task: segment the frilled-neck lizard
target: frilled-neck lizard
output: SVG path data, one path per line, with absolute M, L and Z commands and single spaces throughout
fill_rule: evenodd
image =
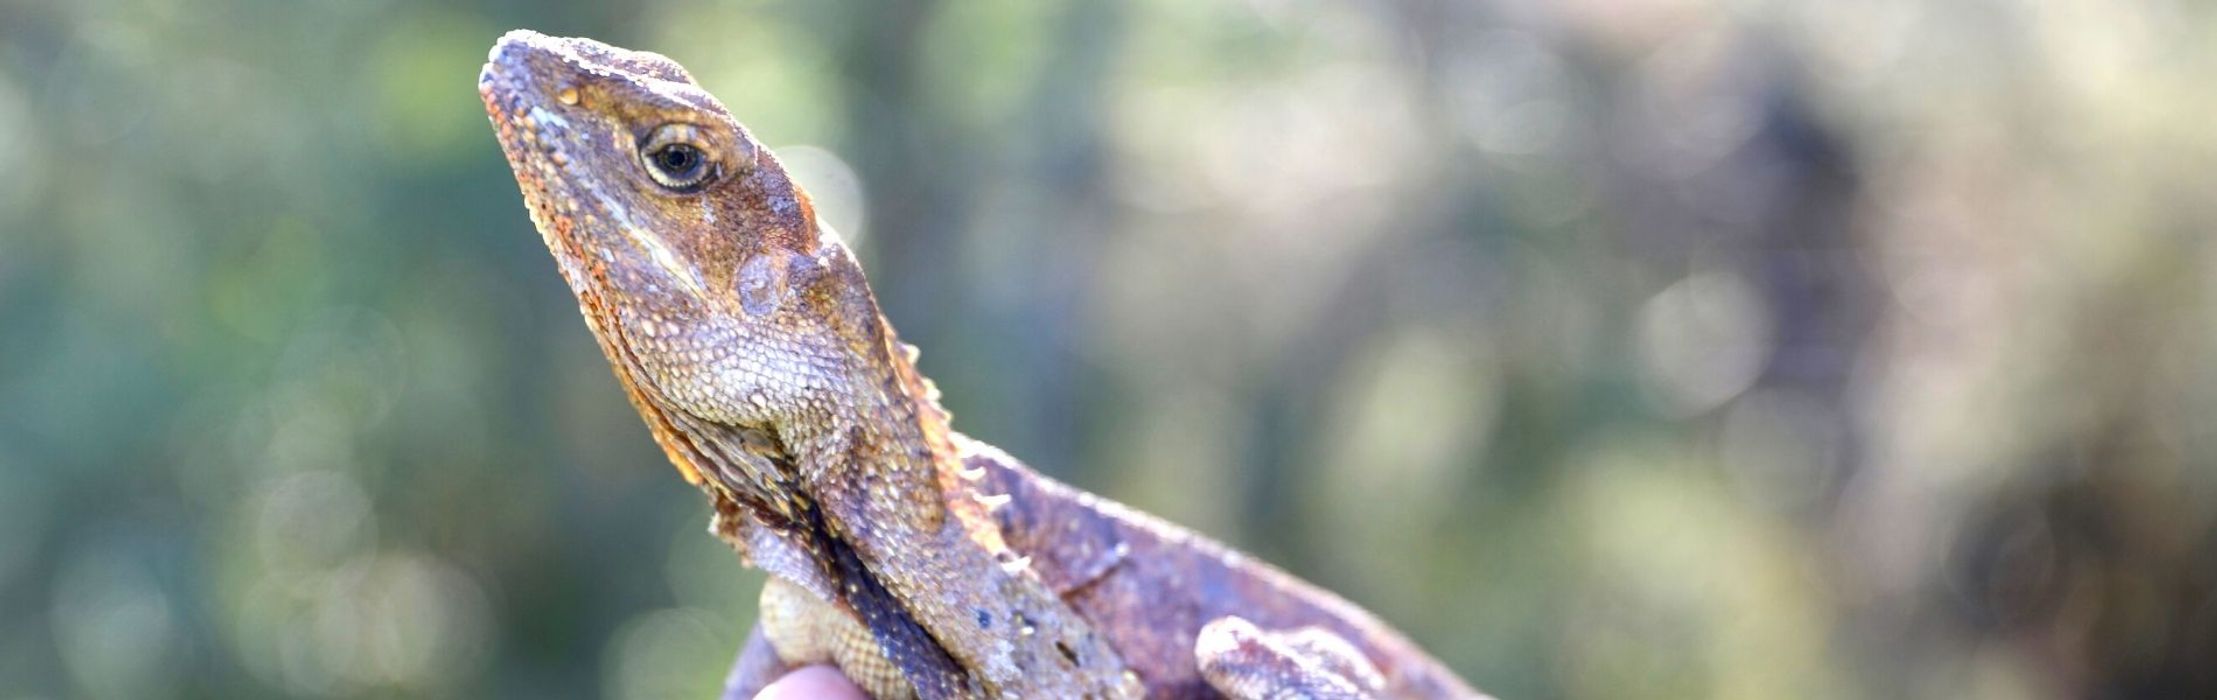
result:
M 711 530 L 768 573 L 759 623 L 732 680 L 740 693 L 803 663 L 832 663 L 878 697 L 1480 697 L 1443 665 L 1368 614 L 1340 598 L 1172 524 L 1044 478 L 996 450 L 952 431 L 934 389 L 881 313 L 857 261 L 774 157 L 679 65 L 660 55 L 518 30 L 500 38 L 479 78 L 478 88 L 535 224 L 616 375 L 668 458 L 715 506 Z

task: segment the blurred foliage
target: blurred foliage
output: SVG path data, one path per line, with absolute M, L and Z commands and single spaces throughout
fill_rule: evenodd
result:
M 587 36 L 673 55 L 785 156 L 864 256 L 888 311 L 946 392 L 960 427 L 1062 477 L 1250 547 L 1394 620 L 1482 687 L 1507 697 L 2208 697 L 2217 694 L 2217 284 L 2211 188 L 2217 185 L 2217 8 L 2186 2 L 1803 3 L 1261 0 L 534 2 L 0 1 L 0 698 L 706 696 L 749 623 L 757 577 L 705 533 L 706 508 L 663 462 L 613 382 L 524 214 L 471 87 L 486 47 L 508 27 Z

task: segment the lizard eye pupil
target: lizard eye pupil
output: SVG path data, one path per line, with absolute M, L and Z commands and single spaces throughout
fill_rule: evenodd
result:
M 698 187 L 706 180 L 708 173 L 705 156 L 699 148 L 688 144 L 679 143 L 662 146 L 648 155 L 654 171 L 655 179 L 662 184 L 673 189 L 685 190 Z
M 721 174 L 720 159 L 708 144 L 716 143 L 707 130 L 697 125 L 685 123 L 670 123 L 659 126 L 642 138 L 638 145 L 638 155 L 641 167 L 654 182 L 666 191 L 678 194 L 696 193 Z
M 699 167 L 700 159 L 697 149 L 682 145 L 673 145 L 659 150 L 656 154 L 656 163 L 665 173 L 674 177 L 681 177 L 689 174 Z

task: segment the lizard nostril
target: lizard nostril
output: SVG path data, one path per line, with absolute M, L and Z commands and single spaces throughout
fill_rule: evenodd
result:
M 1063 656 L 1066 661 L 1072 665 L 1082 665 L 1079 661 L 1078 654 L 1066 643 L 1062 641 L 1055 641 L 1054 646 L 1059 653 Z

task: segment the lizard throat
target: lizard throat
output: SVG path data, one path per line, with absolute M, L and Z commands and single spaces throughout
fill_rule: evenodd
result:
M 961 697 L 972 684 L 967 674 L 942 645 L 900 604 L 898 600 L 863 563 L 850 544 L 832 534 L 819 509 L 812 502 L 802 511 L 808 534 L 820 542 L 824 556 L 821 563 L 845 605 L 856 613 L 890 661 L 900 668 L 921 698 Z

